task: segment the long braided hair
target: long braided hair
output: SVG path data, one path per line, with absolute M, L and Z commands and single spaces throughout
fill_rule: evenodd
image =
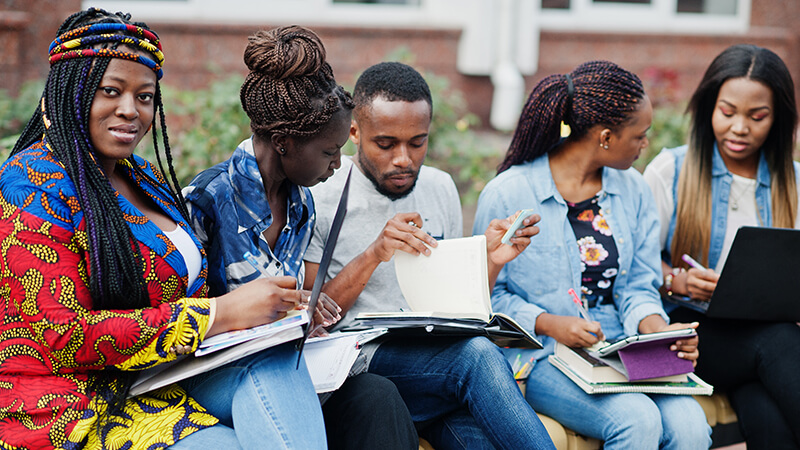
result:
M 95 150 L 89 135 L 89 115 L 95 94 L 112 57 L 136 58 L 137 54 L 125 52 L 132 47 L 144 54 L 153 49 L 147 62 L 160 78 L 159 62 L 163 62 L 157 36 L 142 23 L 131 23 L 129 15 L 120 13 L 112 14 L 100 9 L 91 8 L 71 15 L 63 22 L 51 47 L 51 67 L 39 105 L 12 151 L 12 156 L 44 138 L 56 159 L 61 162 L 76 187 L 78 202 L 83 212 L 87 235 L 89 262 L 89 286 L 94 310 L 123 309 L 137 309 L 151 306 L 144 275 L 144 259 L 119 205 L 113 188 L 94 158 Z M 164 172 L 158 141 L 156 115 L 159 119 L 167 164 L 172 183 L 166 185 L 146 175 L 131 156 L 128 160 L 138 176 L 173 200 L 188 222 L 188 216 L 175 174 L 168 140 L 160 87 L 157 82 L 154 103 L 156 110 L 151 126 L 159 168 Z M 108 401 L 108 414 L 120 411 L 136 374 L 107 368 L 99 372 L 92 387 L 100 398 Z
M 512 166 L 533 160 L 556 149 L 561 142 L 561 122 L 570 127 L 570 133 L 567 139 L 580 140 L 594 125 L 603 125 L 613 130 L 629 120 L 632 112 L 638 109 L 645 94 L 641 80 L 634 74 L 608 61 L 591 61 L 582 64 L 567 75 L 556 74 L 546 77 L 534 87 L 523 109 L 509 148 L 503 161 L 498 168 L 498 174 Z
M 250 38 L 244 54 L 244 60 L 250 71 L 240 90 L 241 105 L 251 121 L 251 130 L 260 137 L 268 138 L 276 132 L 302 139 L 313 137 L 328 123 L 333 115 L 343 108 L 352 110 L 354 105 L 351 95 L 341 86 L 336 83 L 331 66 L 326 61 L 326 51 L 319 37 L 311 30 L 295 25 L 255 33 Z

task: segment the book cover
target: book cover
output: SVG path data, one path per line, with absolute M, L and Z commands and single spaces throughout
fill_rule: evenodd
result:
M 179 381 L 202 373 L 270 347 L 301 338 L 304 330 L 299 326 L 293 326 L 268 335 L 253 339 L 205 356 L 187 355 L 171 363 L 161 364 L 150 369 L 142 371 L 130 390 L 129 398 Z
M 609 344 L 596 349 L 589 349 L 589 353 L 596 358 L 604 361 L 624 374 L 628 380 L 634 381 L 689 373 L 695 371 L 692 362 L 678 357 L 676 352 L 670 350 L 670 346 L 677 340 L 684 338 L 696 336 L 696 331 L 690 328 L 675 330 L 630 336 L 614 343 Z
M 618 359 L 614 360 L 614 356 L 599 358 L 591 355 L 586 349 L 580 348 L 572 348 L 557 342 L 555 346 L 555 355 L 583 378 L 588 381 L 596 383 L 601 382 L 628 382 L 622 362 Z M 673 382 L 680 382 L 688 380 L 687 376 L 684 372 L 683 374 L 674 375 L 649 379 L 648 381 L 662 382 L 666 381 Z
M 210 337 L 202 341 L 194 355 L 196 356 L 203 356 L 235 345 L 244 342 L 277 333 L 285 329 L 295 326 L 301 326 L 309 322 L 307 312 L 302 310 L 287 311 L 287 315 L 283 318 L 273 322 L 251 328 L 238 330 L 233 330 Z

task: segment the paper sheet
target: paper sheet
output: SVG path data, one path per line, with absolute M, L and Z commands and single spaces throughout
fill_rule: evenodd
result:
M 487 256 L 485 236 L 479 235 L 466 238 L 450 239 L 438 241 L 438 246 L 432 249 L 430 256 L 420 255 L 415 256 L 404 252 L 396 252 L 394 256 L 397 279 L 404 297 L 414 312 L 431 312 L 439 316 L 472 317 L 487 321 L 491 319 L 491 306 L 488 285 Z

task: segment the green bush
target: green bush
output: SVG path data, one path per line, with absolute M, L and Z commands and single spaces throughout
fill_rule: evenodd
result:
M 12 97 L 8 91 L 4 89 L 0 89 L 0 162 L 5 161 L 27 123 L 32 116 L 43 90 L 44 84 L 44 80 L 35 80 L 23 84 L 17 96 Z
M 186 184 L 199 172 L 228 158 L 237 145 L 250 134 L 248 118 L 241 108 L 238 94 L 243 78 L 237 74 L 213 83 L 206 89 L 184 90 L 166 85 L 163 89 L 167 120 L 176 171 L 182 185 Z M 427 71 L 424 75 L 431 89 L 434 105 L 434 110 L 430 133 L 430 141 L 426 164 L 439 168 L 451 174 L 456 182 L 465 206 L 474 205 L 480 192 L 488 181 L 493 178 L 510 140 L 510 135 L 488 131 L 478 131 L 479 119 L 468 111 L 463 93 L 452 88 L 448 79 Z M 4 160 L 33 111 L 41 93 L 43 81 L 25 83 L 17 97 L 10 97 L 6 91 L 0 91 L 0 158 Z M 641 171 L 663 147 L 671 147 L 685 143 L 688 124 L 681 104 L 655 107 L 649 146 L 633 165 Z M 414 55 L 406 48 L 401 47 L 387 56 L 386 60 L 400 61 L 414 66 Z M 151 140 L 148 136 L 137 151 L 145 158 L 155 162 Z M 356 150 L 349 140 L 342 152 L 352 155 Z
M 163 87 L 163 96 L 171 150 L 173 154 L 176 173 L 182 186 L 187 185 L 196 174 L 228 158 L 240 142 L 250 135 L 249 119 L 241 108 L 239 97 L 239 89 L 244 79 L 237 74 L 211 83 L 208 88 L 196 90 L 182 90 L 167 86 Z M 146 138 L 137 151 L 142 157 L 155 162 L 151 138 Z
M 641 171 L 643 171 L 647 164 L 664 148 L 670 148 L 679 146 L 685 144 L 687 141 L 689 121 L 687 116 L 683 114 L 685 107 L 680 105 L 669 105 L 654 108 L 651 128 L 648 133 L 649 145 L 642 153 L 640 157 L 634 162 L 634 167 Z

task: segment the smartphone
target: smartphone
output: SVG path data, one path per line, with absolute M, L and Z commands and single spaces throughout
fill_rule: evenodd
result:
M 515 236 L 515 232 L 519 229 L 523 227 L 523 220 L 528 217 L 534 214 L 534 210 L 530 209 L 525 209 L 520 211 L 516 218 L 510 227 L 501 239 L 501 243 L 511 245 L 510 239 Z

